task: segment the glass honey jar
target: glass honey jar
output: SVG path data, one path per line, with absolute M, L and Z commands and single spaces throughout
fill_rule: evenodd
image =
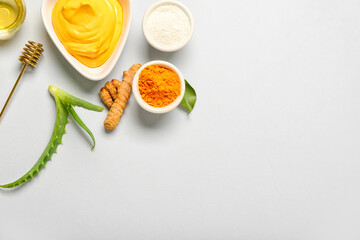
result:
M 5 40 L 10 38 L 19 30 L 23 23 L 25 19 L 26 14 L 26 10 L 25 3 L 21 0 L 0 0 L 0 40 Z

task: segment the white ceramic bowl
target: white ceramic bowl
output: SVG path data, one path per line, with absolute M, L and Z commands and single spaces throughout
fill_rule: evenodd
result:
M 179 50 L 185 46 L 190 40 L 193 34 L 194 30 L 194 21 L 191 13 L 189 9 L 181 3 L 177 1 L 173 0 L 162 0 L 158 2 L 157 2 L 151 6 L 150 7 L 146 12 L 143 18 L 142 23 L 142 28 L 144 36 L 148 43 L 154 48 L 164 52 L 173 52 Z M 180 44 L 172 46 L 165 46 L 153 39 L 152 38 L 150 33 L 148 27 L 147 23 L 150 16 L 154 10 L 162 5 L 167 5 L 165 4 L 173 5 L 177 6 L 179 8 L 188 16 L 190 23 L 190 32 L 188 36 Z
M 174 109 L 179 105 L 183 98 L 185 93 L 185 82 L 183 76 L 179 70 L 172 64 L 168 62 L 159 60 L 155 60 L 157 61 L 152 61 L 145 64 L 139 69 L 134 77 L 132 90 L 134 96 L 138 104 L 144 109 L 152 113 L 160 114 L 168 112 Z M 165 66 L 173 70 L 178 76 L 180 80 L 181 84 L 181 91 L 179 96 L 170 104 L 164 107 L 154 107 L 145 102 L 141 96 L 138 85 L 139 77 L 140 74 L 142 70 L 148 66 L 153 65 L 155 64 L 158 65 Z
M 132 15 L 132 0 L 118 0 L 122 6 L 123 10 L 123 27 L 122 32 L 117 45 L 113 53 L 110 57 L 104 64 L 99 67 L 95 68 L 90 68 L 84 65 L 71 55 L 67 51 L 59 40 L 54 30 L 52 23 L 52 11 L 54 6 L 58 0 L 43 0 L 41 11 L 44 25 L 50 37 L 58 49 L 65 58 L 80 74 L 89 79 L 95 81 L 101 80 L 105 78 L 113 69 L 118 60 L 123 49 L 128 36 L 129 31 L 131 23 Z

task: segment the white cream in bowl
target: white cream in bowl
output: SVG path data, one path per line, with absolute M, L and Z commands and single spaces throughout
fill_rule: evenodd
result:
M 149 8 L 145 14 L 142 22 L 143 32 L 146 39 L 151 46 L 161 51 L 168 52 L 177 51 L 186 45 L 191 39 L 194 29 L 193 19 L 191 13 L 184 5 L 179 2 L 171 0 L 172 1 L 161 1 L 156 3 Z

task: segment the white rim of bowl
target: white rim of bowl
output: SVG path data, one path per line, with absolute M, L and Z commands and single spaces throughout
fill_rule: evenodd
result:
M 190 11 L 186 6 L 179 2 L 174 0 L 162 0 L 160 1 L 155 3 L 149 7 L 144 16 L 142 22 L 142 28 L 144 36 L 148 43 L 154 48 L 164 52 L 173 52 L 179 50 L 188 44 L 188 43 L 191 39 L 194 31 L 194 20 L 192 15 Z M 177 6 L 183 10 L 185 14 L 189 17 L 190 25 L 190 29 L 191 27 L 190 33 L 187 39 L 182 44 L 172 48 L 167 48 L 158 44 L 154 41 L 152 41 L 147 31 L 146 27 L 146 23 L 150 15 L 154 10 L 154 9 L 163 4 L 173 4 Z
M 115 66 L 119 60 L 128 40 L 130 30 L 132 22 L 133 14 L 133 0 L 127 0 L 128 4 L 128 11 L 127 26 L 128 27 L 124 28 L 125 24 L 125 19 L 123 19 L 123 26 L 121 34 L 116 47 L 110 56 L 104 64 L 96 68 L 92 68 L 88 67 L 82 63 L 69 53 L 61 42 L 56 34 L 52 25 L 52 13 L 53 5 L 59 0 L 43 0 L 41 8 L 41 12 L 42 20 L 48 35 L 52 40 L 57 49 L 60 53 L 73 68 L 81 75 L 89 80 L 94 81 L 99 81 L 104 79 L 114 70 Z M 113 58 L 108 67 L 104 69 L 101 73 L 92 73 L 91 70 L 101 69 L 113 56 Z M 124 40 L 120 43 L 120 39 L 123 35 Z M 52 6 L 51 10 L 47 10 L 51 7 Z
M 138 104 L 145 110 L 152 113 L 160 114 L 168 112 L 174 109 L 179 105 L 183 98 L 185 93 L 185 81 L 182 74 L 181 73 L 178 68 L 177 68 L 172 64 L 168 62 L 160 60 L 156 60 L 147 63 L 142 66 L 137 72 L 134 77 L 133 82 L 133 86 L 132 91 L 135 98 Z M 173 70 L 178 76 L 180 80 L 181 86 L 180 85 L 181 90 L 180 94 L 173 102 L 168 105 L 164 107 L 154 107 L 145 102 L 141 96 L 138 85 L 139 77 L 139 76 L 143 69 L 151 65 L 156 65 L 165 66 Z

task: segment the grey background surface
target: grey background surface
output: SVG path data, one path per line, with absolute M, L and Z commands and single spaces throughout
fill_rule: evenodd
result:
M 113 72 L 104 81 L 92 82 L 79 75 L 59 53 L 45 31 L 40 14 L 41 0 L 27 0 L 27 18 L 21 31 L 10 41 L 0 42 L 0 106 L 4 103 L 20 70 L 20 65 L 17 59 L 24 44 L 28 39 L 44 43 L 45 53 L 36 70 L 26 72 L 0 124 L 0 183 L 7 183 L 16 179 L 32 167 L 49 141 L 55 118 L 55 104 L 47 89 L 52 84 L 93 103 L 102 104 L 97 94 L 105 81 L 122 76 L 122 72 L 135 63 L 159 59 L 169 61 L 177 66 L 198 92 L 198 100 L 193 112 L 189 116 L 181 107 L 163 116 L 153 115 L 142 110 L 132 97 L 118 128 L 109 134 L 103 128 L 106 111 L 99 113 L 78 109 L 78 113 L 95 135 L 97 142 L 96 148 L 92 151 L 90 138 L 71 120 L 61 146 L 41 174 L 23 187 L 10 191 L 0 191 L 0 240 L 27 239 L 208 239 L 274 239 L 278 240 L 331 239 L 360 239 L 360 199 L 360 107 L 360 2 L 353 0 L 307 0 L 299 1 L 272 0 L 181 1 L 192 11 L 196 25 L 192 41 L 181 51 L 169 54 L 156 51 L 147 44 L 141 32 L 141 19 L 146 10 L 155 1 L 133 0 L 133 20 L 127 44 Z

